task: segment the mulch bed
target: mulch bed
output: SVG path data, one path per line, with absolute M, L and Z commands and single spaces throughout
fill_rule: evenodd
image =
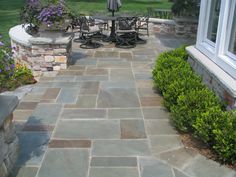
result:
M 234 170 L 236 170 L 236 163 L 234 164 L 223 164 L 222 163 L 215 153 L 214 153 L 212 149 L 211 149 L 204 143 L 190 134 L 180 134 L 181 140 L 185 147 L 188 148 L 192 149 L 198 152 L 202 155 L 208 158 L 218 162 L 230 168 Z

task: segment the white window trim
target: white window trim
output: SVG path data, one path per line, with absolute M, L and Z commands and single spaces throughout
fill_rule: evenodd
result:
M 207 38 L 207 33 L 209 21 L 210 10 L 209 10 L 211 3 L 212 0 L 202 0 L 201 3 L 201 8 L 199 18 L 199 22 L 196 47 L 199 50 L 214 62 L 226 72 L 230 75 L 235 79 L 236 79 L 236 55 L 233 54 L 228 51 L 229 44 L 231 31 L 232 27 L 233 18 L 236 18 L 236 17 L 232 16 L 234 15 L 232 7 L 234 8 L 236 3 L 236 0 L 221 0 L 221 5 L 219 19 L 217 32 L 216 43 L 214 43 L 208 39 Z

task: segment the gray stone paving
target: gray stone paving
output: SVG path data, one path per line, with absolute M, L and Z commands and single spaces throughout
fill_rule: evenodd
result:
M 31 91 L 21 99 L 21 103 L 14 113 L 14 119 L 16 124 L 20 142 L 20 154 L 16 169 L 11 177 L 209 177 L 236 177 L 236 172 L 200 155 L 196 152 L 183 146 L 179 135 L 170 122 L 170 115 L 164 107 L 162 97 L 155 91 L 151 72 L 158 54 L 163 51 L 193 42 L 194 40 L 182 39 L 165 35 L 156 34 L 152 32 L 148 39 L 147 44 L 138 46 L 132 49 L 115 49 L 113 44 L 106 44 L 101 48 L 94 50 L 84 50 L 79 48 L 79 43 L 73 43 L 72 64 L 67 70 L 43 76 L 39 82 L 31 87 Z

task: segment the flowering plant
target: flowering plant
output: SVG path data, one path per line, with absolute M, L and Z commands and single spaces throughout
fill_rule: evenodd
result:
M 65 21 L 66 18 L 68 18 L 68 8 L 66 8 L 65 2 L 62 0 L 45 0 L 47 1 L 39 0 L 27 0 L 26 5 L 22 8 L 21 15 L 21 20 L 25 23 L 29 24 L 29 30 L 36 29 L 37 31 L 39 27 L 44 26 L 54 29 L 56 29 L 61 28 L 61 27 Z
M 0 92 L 2 91 L 15 89 L 17 87 L 21 85 L 33 83 L 35 83 L 31 70 L 27 69 L 26 67 L 19 64 L 15 65 L 15 63 L 12 57 L 13 51 L 16 49 L 8 47 L 2 42 L 1 43 L 1 38 L 2 36 L 0 34 Z

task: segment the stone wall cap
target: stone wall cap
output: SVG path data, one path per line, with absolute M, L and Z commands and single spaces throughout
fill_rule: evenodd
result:
M 226 72 L 222 69 L 205 55 L 198 50 L 195 46 L 190 46 L 186 48 L 187 53 L 194 59 L 196 60 L 204 66 L 218 81 L 222 83 L 224 87 L 232 96 L 236 97 L 236 80 L 232 77 Z
M 196 17 L 174 17 L 174 21 L 178 23 L 179 22 L 185 22 L 198 23 L 198 18 Z
M 29 47 L 31 45 L 29 41 L 29 40 L 32 36 L 26 32 L 24 26 L 22 25 L 18 25 L 13 27 L 9 30 L 9 35 L 12 40 L 25 46 Z
M 43 35 L 39 37 L 31 37 L 29 40 L 29 42 L 32 44 L 30 45 L 35 44 L 67 44 L 72 40 L 73 36 L 72 34 L 59 35 L 55 34 L 54 36 L 52 32 L 51 35 L 46 36 L 45 34 L 45 36 Z
M 6 118 L 13 112 L 19 103 L 19 101 L 17 97 L 16 96 L 12 96 L 0 95 L 0 127 L 1 127 Z
M 154 18 L 149 18 L 149 22 L 153 23 L 157 23 L 158 24 L 159 23 L 160 24 L 175 25 L 176 25 L 175 21 L 173 20 L 166 19 Z

